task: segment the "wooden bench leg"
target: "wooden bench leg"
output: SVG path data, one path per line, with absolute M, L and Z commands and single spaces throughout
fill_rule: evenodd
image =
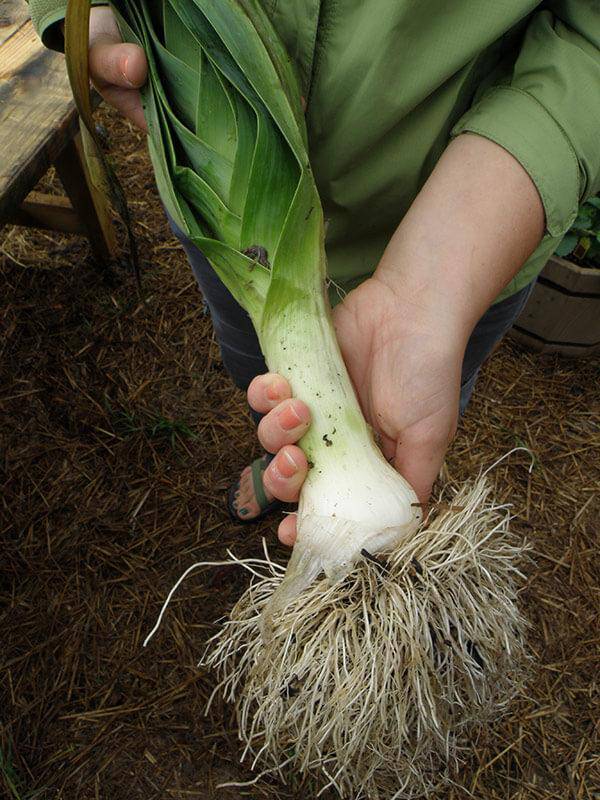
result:
M 75 138 L 69 142 L 55 161 L 56 169 L 74 210 L 82 223 L 91 246 L 94 257 L 101 262 L 110 261 L 116 252 L 117 244 L 108 198 L 90 182 L 79 133 Z
M 28 195 L 19 208 L 14 209 L 6 219 L 6 223 L 10 224 L 85 235 L 87 232 L 78 216 L 73 209 L 69 199 L 64 196 L 46 194 L 33 191 Z

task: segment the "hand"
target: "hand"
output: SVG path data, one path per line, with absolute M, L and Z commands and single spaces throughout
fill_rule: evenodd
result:
M 465 331 L 455 325 L 450 312 L 445 320 L 439 312 L 434 319 L 414 297 L 403 297 L 375 275 L 349 294 L 334 312 L 334 323 L 344 359 L 366 418 L 379 437 L 383 452 L 415 489 L 421 502 L 427 502 L 448 445 L 455 433 L 458 417 L 461 368 L 465 342 Z M 310 410 L 300 399 L 292 399 L 289 384 L 280 376 L 268 374 L 255 378 L 248 390 L 248 399 L 253 409 L 266 414 L 259 425 L 258 436 L 263 448 L 278 454 L 263 474 L 265 489 L 270 495 L 289 502 L 297 499 L 307 472 L 306 457 L 296 445 L 310 423 Z M 295 539 L 295 515 L 288 515 L 279 526 L 279 539 L 291 545 Z
M 107 103 L 115 108 L 135 125 L 146 132 L 147 129 L 139 89 L 147 80 L 147 62 L 143 49 L 132 43 L 123 43 L 113 12 L 109 7 L 92 7 L 90 17 L 90 33 L 89 66 L 92 83 Z

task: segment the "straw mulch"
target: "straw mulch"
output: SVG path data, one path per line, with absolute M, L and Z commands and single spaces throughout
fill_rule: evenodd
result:
M 131 201 L 144 267 L 143 300 L 126 268 L 103 270 L 92 265 L 85 240 L 20 229 L 4 229 L 0 243 L 2 292 L 0 305 L 1 566 L 1 778 L 4 797 L 68 799 L 300 798 L 306 796 L 265 778 L 249 788 L 217 788 L 221 782 L 250 780 L 254 776 L 238 763 L 239 751 L 230 709 L 217 706 L 202 716 L 215 679 L 195 666 L 205 641 L 245 587 L 247 576 L 233 566 L 197 573 L 181 588 L 157 637 L 145 651 L 140 647 L 170 586 L 192 561 L 222 558 L 228 546 L 241 555 L 258 555 L 264 533 L 277 557 L 286 555 L 274 542 L 274 521 L 255 529 L 232 525 L 224 509 L 224 493 L 233 476 L 258 451 L 243 396 L 232 388 L 221 366 L 209 323 L 183 253 L 171 235 L 158 202 L 141 136 L 104 111 L 117 163 Z M 600 507 L 600 358 L 576 362 L 532 355 L 506 342 L 484 370 L 474 399 L 449 455 L 447 469 L 452 478 L 468 477 L 519 444 L 535 454 L 532 473 L 528 454 L 519 451 L 495 469 L 497 495 L 514 503 L 514 529 L 531 540 L 534 549 L 523 599 L 530 620 L 534 670 L 525 696 L 513 705 L 511 713 L 473 743 L 472 758 L 461 775 L 465 788 L 448 791 L 444 800 L 582 799 L 600 797 L 598 677 L 599 671 L 599 582 L 597 524 Z

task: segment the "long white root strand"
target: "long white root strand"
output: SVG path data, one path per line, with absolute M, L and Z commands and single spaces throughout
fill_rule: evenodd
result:
M 445 510 L 387 556 L 369 557 L 369 553 L 342 581 L 317 580 L 273 619 L 272 634 L 267 642 L 260 633 L 261 614 L 283 577 L 284 569 L 271 561 L 266 552 L 261 571 L 252 559 L 252 582 L 219 632 L 209 642 L 202 664 L 218 671 L 219 684 L 215 692 L 236 705 L 243 756 L 253 768 L 269 770 L 287 782 L 304 780 L 317 793 L 333 786 L 342 798 L 382 800 L 419 797 L 452 779 L 453 769 L 477 727 L 499 714 L 521 688 L 527 656 L 524 643 L 526 624 L 516 600 L 523 578 L 519 566 L 528 547 L 509 532 L 509 509 L 492 503 L 489 484 L 482 478 L 459 491 Z

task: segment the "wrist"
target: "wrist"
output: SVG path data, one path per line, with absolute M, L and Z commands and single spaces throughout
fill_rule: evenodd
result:
M 419 330 L 429 330 L 435 332 L 440 340 L 444 340 L 448 350 L 463 353 L 471 333 L 485 309 L 481 310 L 474 302 L 470 291 L 464 280 L 443 256 L 434 255 L 429 261 L 421 248 L 420 254 L 408 254 L 403 258 L 396 254 L 395 258 L 384 257 L 373 275 L 373 279 L 383 285 L 391 294 L 402 311 L 403 325 Z

